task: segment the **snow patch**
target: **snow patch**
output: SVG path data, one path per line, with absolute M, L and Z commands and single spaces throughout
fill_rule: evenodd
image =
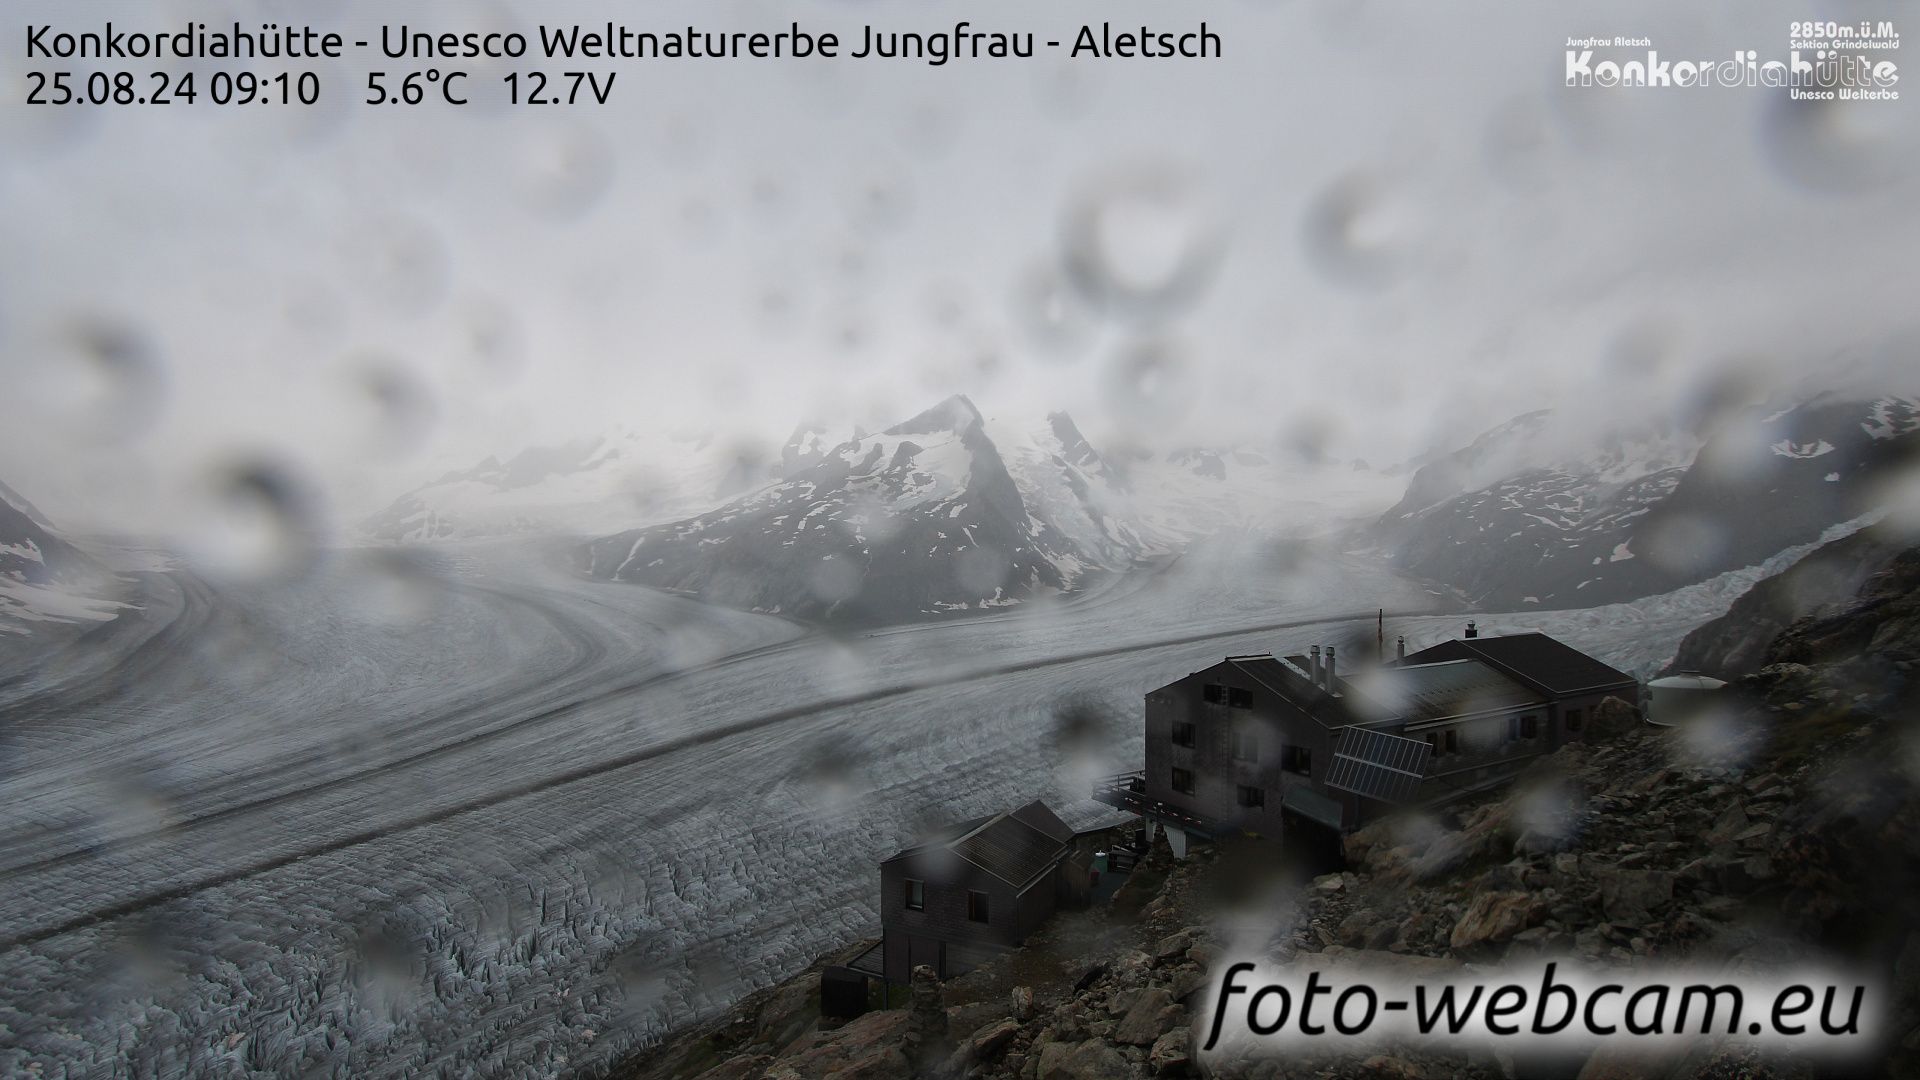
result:
M 1785 457 L 1797 459 L 1809 459 L 1819 457 L 1832 452 L 1836 448 L 1824 439 L 1818 439 L 1808 443 L 1797 443 L 1790 440 L 1784 440 L 1771 444 L 1770 448 L 1775 454 Z

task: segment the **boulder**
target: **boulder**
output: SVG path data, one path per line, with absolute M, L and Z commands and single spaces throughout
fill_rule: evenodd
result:
M 1173 1023 L 1178 1023 L 1185 1013 L 1165 989 L 1150 988 L 1139 992 L 1116 1027 L 1113 1035 L 1114 1041 L 1125 1045 L 1152 1046 L 1168 1029 L 1170 1015 Z
M 1600 868 L 1593 875 L 1600 887 L 1602 910 L 1610 921 L 1637 926 L 1643 925 L 1672 902 L 1675 874 L 1665 871 L 1641 869 Z
M 1415 881 L 1431 881 L 1445 876 L 1462 867 L 1495 858 L 1504 860 L 1511 852 L 1514 839 L 1510 831 L 1511 809 L 1506 803 L 1492 806 L 1471 825 L 1461 831 L 1445 833 L 1436 839 L 1406 865 L 1407 871 Z
M 1137 1075 L 1136 1070 L 1121 1053 L 1100 1040 L 1092 1039 L 1076 1043 L 1049 1043 L 1039 1048 L 1036 1069 L 1037 1080 L 1127 1080 Z
M 1005 1019 L 1010 1015 L 1005 1002 L 988 1000 L 950 1006 L 946 1010 L 948 1019 L 947 1032 L 957 1038 L 980 1030 L 992 1023 Z
M 1376 921 L 1375 916 L 1369 911 L 1364 910 L 1354 912 L 1341 921 L 1335 932 L 1336 939 L 1343 945 L 1351 947 L 1364 947 L 1370 936 L 1370 932 Z
M 1184 955 L 1199 939 L 1199 933 L 1193 928 L 1188 928 L 1167 936 L 1159 941 L 1155 949 L 1154 956 L 1156 960 L 1163 963 L 1175 960 Z
M 1188 963 L 1175 968 L 1166 976 L 1165 989 L 1174 1000 L 1184 1002 L 1197 991 L 1208 985 L 1210 979 L 1207 970 L 1196 964 Z
M 977 1063 L 991 1061 L 999 1057 L 1005 1051 L 1019 1031 L 1021 1025 L 1009 1019 L 991 1024 L 977 1031 L 962 1044 L 961 1050 L 967 1063 Z
M 1531 894 L 1514 891 L 1490 891 L 1479 893 L 1454 925 L 1449 942 L 1452 948 L 1459 951 L 1471 950 L 1479 946 L 1505 941 L 1539 921 L 1545 913 L 1541 903 Z
M 1178 1076 L 1188 1071 L 1192 1064 L 1192 1033 L 1187 1027 L 1181 1026 L 1162 1035 L 1153 1045 L 1148 1055 L 1148 1064 L 1156 1076 Z

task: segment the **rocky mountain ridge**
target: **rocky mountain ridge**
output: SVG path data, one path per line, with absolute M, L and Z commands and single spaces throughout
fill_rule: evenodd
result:
M 1894 396 L 1865 399 L 1819 396 L 1769 413 L 1751 410 L 1698 435 L 1651 423 L 1587 441 L 1558 431 L 1562 419 L 1547 411 L 1527 414 L 1416 470 L 1403 499 L 1375 523 L 1368 538 L 1407 571 L 1447 585 L 1487 610 L 1587 607 L 1653 595 L 1760 562 L 1787 548 L 1816 540 L 1824 529 L 1872 513 L 1885 497 L 1885 487 L 1920 462 L 1920 400 Z
M 0 635 L 22 635 L 33 625 L 80 623 L 110 619 L 119 607 L 120 579 L 67 538 L 21 495 L 0 483 Z
M 1154 547 L 1114 509 L 1112 478 L 1063 413 L 1050 418 L 1047 443 L 997 441 L 971 400 L 956 396 L 896 426 L 868 437 L 806 441 L 791 455 L 796 466 L 779 481 L 689 519 L 594 540 L 582 551 L 582 568 L 589 576 L 685 592 L 727 606 L 823 621 L 876 624 L 998 608 L 1073 589 L 1097 572 L 1123 568 Z

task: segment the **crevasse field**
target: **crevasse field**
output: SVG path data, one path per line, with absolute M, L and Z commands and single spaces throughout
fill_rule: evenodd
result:
M 479 543 L 420 554 L 340 552 L 297 587 L 216 588 L 186 569 L 145 575 L 143 606 L 53 654 L 0 653 L 0 853 L 0 1075 L 549 1075 L 605 1060 L 803 967 L 824 951 L 877 932 L 877 862 L 926 826 L 1044 797 L 1071 823 L 1090 827 L 1111 812 L 1086 798 L 1091 778 L 1138 765 L 1142 694 L 1226 654 L 1372 641 L 1375 607 L 1388 609 L 1387 633 L 1423 643 L 1458 631 L 1454 602 L 1357 557 L 1221 540 L 1060 602 L 970 619 L 837 637 L 640 588 L 579 581 L 538 544 Z M 1754 568 L 1663 597 L 1589 611 L 1478 617 L 1487 629 L 1541 627 L 1628 669 L 1650 670 L 1693 625 L 1720 612 L 1760 571 Z

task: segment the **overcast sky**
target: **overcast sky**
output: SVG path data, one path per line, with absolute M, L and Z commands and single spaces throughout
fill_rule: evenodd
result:
M 170 528 L 206 470 L 262 456 L 293 466 L 345 518 L 449 468 L 622 423 L 700 428 L 777 443 L 800 418 L 884 426 L 955 392 L 995 414 L 1068 408 L 1100 446 L 1312 439 L 1334 455 L 1389 463 L 1545 404 L 1588 418 L 1669 409 L 1730 364 L 1809 372 L 1861 356 L 1912 371 L 1902 345 L 1920 229 L 1912 201 L 1918 101 L 1796 108 L 1764 89 L 1570 90 L 1560 84 L 1567 36 L 1647 34 L 1663 54 L 1723 58 L 1739 47 L 1783 57 L 1790 19 L 1895 17 L 1899 4 L 1576 4 L 1365 2 L 745 3 L 225 3 L 116 4 L 27 1 L 0 31 L 0 478 L 61 520 L 92 528 Z M 47 20 L 69 30 L 279 18 L 369 36 L 376 17 L 446 31 L 620 17 L 636 28 L 838 29 L 943 30 L 962 14 L 980 27 L 1069 39 L 1081 18 L 1188 29 L 1201 13 L 1225 41 L 1223 60 L 811 61 L 602 61 L 564 65 L 619 72 L 610 106 L 389 108 L 359 105 L 372 54 L 324 67 L 320 107 L 25 107 L 24 25 Z M 467 61 L 475 99 L 505 70 Z M 1174 274 L 1164 303 L 1129 299 Z M 1103 308 L 1073 282 L 1108 286 Z

